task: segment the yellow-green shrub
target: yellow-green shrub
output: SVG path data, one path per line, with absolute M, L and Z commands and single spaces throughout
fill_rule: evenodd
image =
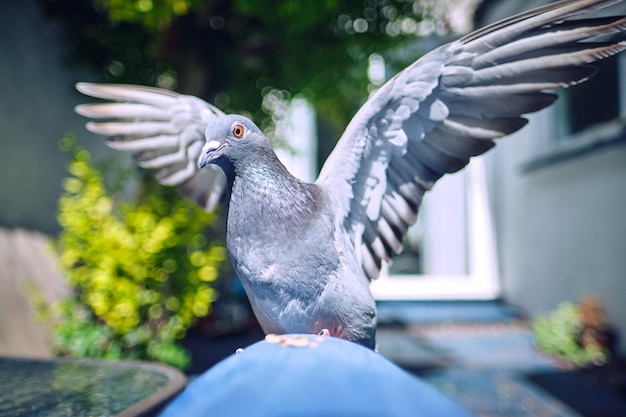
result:
M 539 350 L 554 355 L 569 359 L 579 366 L 585 366 L 591 364 L 601 364 L 606 362 L 609 358 L 609 352 L 594 346 L 584 346 L 579 343 L 579 335 L 583 325 L 581 316 L 580 305 L 570 302 L 562 302 L 556 309 L 546 314 L 535 317 L 532 321 L 532 328 L 535 341 Z
M 59 304 L 52 326 L 58 353 L 77 356 L 153 360 L 184 367 L 189 363 L 188 355 L 178 342 L 197 318 L 208 314 L 216 293 L 211 284 L 217 279 L 219 269 L 226 255 L 224 244 L 207 241 L 207 231 L 216 218 L 215 214 L 204 211 L 191 202 L 178 196 L 175 191 L 151 182 L 145 183 L 137 202 L 115 202 L 104 187 L 102 175 L 91 163 L 89 153 L 70 138 L 64 138 L 61 146 L 72 155 L 68 168 L 71 176 L 63 181 L 64 192 L 59 201 L 58 221 L 63 229 L 57 240 L 61 267 L 74 290 L 72 295 Z

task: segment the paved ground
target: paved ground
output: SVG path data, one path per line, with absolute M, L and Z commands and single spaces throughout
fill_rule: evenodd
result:
M 537 352 L 534 347 L 530 331 L 526 323 L 512 310 L 494 303 L 389 303 L 380 305 L 381 328 L 378 335 L 380 353 L 445 393 L 478 416 L 496 416 L 519 417 L 525 416 L 600 417 L 613 417 L 626 416 L 626 401 L 607 389 L 575 373 L 563 371 L 557 362 Z

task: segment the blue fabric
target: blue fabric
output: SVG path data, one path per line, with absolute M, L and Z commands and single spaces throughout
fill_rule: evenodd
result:
M 193 381 L 182 393 L 169 404 L 159 417 L 177 417 L 266 416 L 270 417 L 319 416 L 387 416 L 464 417 L 469 415 L 448 398 L 404 371 L 377 353 L 354 343 L 331 337 L 320 337 L 304 335 L 289 335 L 270 343 L 266 341 L 259 342 L 224 360 Z M 308 344 L 305 348 L 297 345 Z

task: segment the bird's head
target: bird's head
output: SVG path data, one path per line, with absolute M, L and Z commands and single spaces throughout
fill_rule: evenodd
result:
M 239 160 L 245 159 L 246 156 L 269 150 L 271 151 L 271 147 L 267 139 L 258 127 L 250 120 L 244 116 L 236 115 L 227 115 L 218 118 L 207 126 L 205 133 L 206 144 L 204 146 L 198 160 L 198 167 L 200 169 L 209 164 L 215 164 L 221 167 L 224 171 L 231 170 L 234 164 Z

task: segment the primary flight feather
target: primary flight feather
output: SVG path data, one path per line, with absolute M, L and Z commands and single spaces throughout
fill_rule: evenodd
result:
M 219 109 L 197 98 L 150 87 L 80 83 L 76 87 L 84 94 L 114 102 L 77 106 L 77 112 L 91 118 L 108 120 L 88 123 L 88 130 L 111 137 L 108 143 L 112 148 L 135 152 L 139 166 L 156 169 L 158 181 L 166 185 L 177 185 L 182 193 L 210 211 L 224 198 L 229 198 L 227 221 L 227 247 L 237 276 L 241 279 L 261 327 L 268 333 L 327 333 L 375 348 L 376 308 L 368 283 L 379 275 L 382 263 L 402 251 L 403 236 L 414 222 L 423 196 L 442 175 L 462 169 L 472 156 L 480 155 L 495 145 L 493 140 L 514 133 L 528 122 L 522 116 L 551 105 L 557 97 L 549 91 L 583 82 L 596 72 L 589 64 L 625 50 L 625 41 L 601 42 L 593 38 L 624 32 L 626 25 L 624 16 L 581 19 L 582 15 L 615 4 L 622 0 L 563 0 L 500 21 L 431 51 L 383 85 L 357 112 L 324 165 L 316 183 L 306 183 L 292 176 L 277 158 L 264 135 L 254 123 L 241 115 L 224 115 Z

